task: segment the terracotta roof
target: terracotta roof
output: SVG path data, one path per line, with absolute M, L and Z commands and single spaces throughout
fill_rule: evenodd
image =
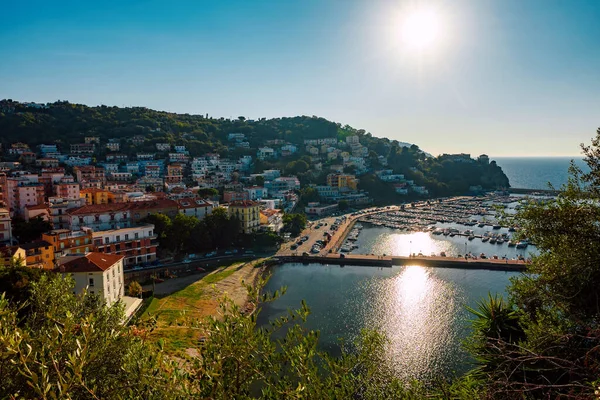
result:
M 123 256 L 95 252 L 91 252 L 83 256 L 67 262 L 56 269 L 54 271 L 71 273 L 84 272 L 92 272 L 105 271 L 124 258 Z
M 108 192 L 108 190 L 101 189 L 97 188 L 85 188 L 80 190 L 80 193 L 93 193 L 104 192 Z
M 48 205 L 44 203 L 36 205 L 28 205 L 25 207 L 29 210 L 40 210 L 47 209 L 48 207 Z
M 265 210 L 261 210 L 260 213 L 268 217 L 270 217 L 281 212 L 281 210 L 277 209 L 263 209 Z
M 7 246 L 3 247 L 0 247 L 0 256 L 5 257 L 12 257 L 16 252 L 19 248 L 19 246 Z
M 113 212 L 119 212 L 126 211 L 129 207 L 129 203 L 116 203 L 112 204 L 106 204 L 88 205 L 77 208 L 70 209 L 65 212 L 70 215 L 82 215 L 97 214 Z
M 152 209 L 163 208 L 177 208 L 178 206 L 177 202 L 173 200 L 167 199 L 155 199 L 157 200 L 142 201 L 138 201 L 129 203 L 129 209 L 133 211 L 136 210 Z
M 260 205 L 256 202 L 248 200 L 237 200 L 239 201 L 234 201 L 230 203 L 229 202 L 229 207 L 252 207 Z

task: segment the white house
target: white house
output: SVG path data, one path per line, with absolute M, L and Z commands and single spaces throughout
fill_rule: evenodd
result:
M 95 252 L 91 252 L 84 255 L 65 257 L 65 262 L 56 269 L 59 273 L 72 275 L 75 282 L 75 293 L 81 293 L 85 290 L 91 294 L 97 294 L 105 300 L 108 306 L 120 300 L 124 295 L 123 256 Z
M 259 148 L 257 153 L 257 157 L 259 160 L 263 160 L 271 158 L 274 158 L 275 154 L 275 150 L 269 147 L 262 147 L 260 148 Z
M 187 216 L 193 216 L 200 220 L 201 220 L 207 215 L 211 214 L 213 210 L 214 206 L 211 202 L 202 199 L 185 198 L 177 200 L 179 213 L 181 213 Z

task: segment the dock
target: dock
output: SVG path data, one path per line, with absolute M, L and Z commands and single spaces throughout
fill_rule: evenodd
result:
M 450 257 L 419 257 L 365 255 L 349 254 L 342 257 L 338 254 L 329 254 L 326 256 L 289 256 L 277 257 L 277 261 L 284 263 L 288 262 L 311 263 L 342 265 L 370 266 L 379 267 L 386 267 L 390 268 L 395 265 L 419 265 L 429 267 L 480 270 L 491 270 L 521 272 L 527 270 L 527 263 L 516 260 L 486 259 L 470 259 Z

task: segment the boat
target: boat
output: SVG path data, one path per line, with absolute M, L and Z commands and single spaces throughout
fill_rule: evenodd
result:
M 475 237 L 472 233 L 468 238 L 469 241 L 473 240 Z
M 515 247 L 516 245 L 516 243 L 511 240 L 509 240 L 508 243 L 508 247 Z
M 497 225 L 493 225 L 493 228 L 494 230 L 501 229 L 501 226 L 496 224 Z
M 495 237 L 493 237 L 489 239 L 489 243 L 492 244 L 496 244 L 497 240 Z
M 485 227 L 485 223 L 482 222 L 477 225 L 477 226 L 481 228 Z
M 528 242 L 524 240 L 521 241 L 520 241 L 516 244 L 516 248 L 519 249 L 523 249 L 527 247 L 528 246 Z
M 486 236 L 485 236 L 483 237 L 482 238 L 482 242 L 486 242 L 490 240 L 490 238 Z
M 504 239 L 502 237 L 498 237 L 496 241 L 496 244 L 502 244 L 504 243 Z
M 442 251 L 440 254 L 441 257 L 446 257 L 446 253 Z
M 508 231 L 511 232 L 515 232 L 516 230 L 516 228 L 511 226 L 511 227 L 508 228 Z

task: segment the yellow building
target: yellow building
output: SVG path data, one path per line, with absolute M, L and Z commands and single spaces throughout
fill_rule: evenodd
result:
M 7 246 L 0 248 L 0 259 L 3 266 L 14 266 L 18 265 L 22 266 L 26 266 L 26 251 L 18 246 Z
M 80 191 L 80 196 L 85 199 L 86 205 L 109 204 L 110 202 L 110 192 L 106 190 L 95 188 L 87 188 Z
M 55 267 L 54 262 L 54 250 L 53 245 L 43 240 L 34 242 L 21 244 L 20 249 L 24 250 L 25 254 L 26 266 L 35 268 L 52 269 Z
M 228 214 L 230 217 L 234 217 L 240 220 L 241 224 L 241 231 L 246 234 L 254 232 L 258 230 L 260 225 L 260 210 L 259 203 L 247 200 L 242 200 L 229 203 Z
M 346 188 L 353 190 L 357 190 L 358 179 L 354 175 L 338 174 L 329 174 L 327 177 L 327 185 L 333 187 L 337 187 L 341 189 Z

